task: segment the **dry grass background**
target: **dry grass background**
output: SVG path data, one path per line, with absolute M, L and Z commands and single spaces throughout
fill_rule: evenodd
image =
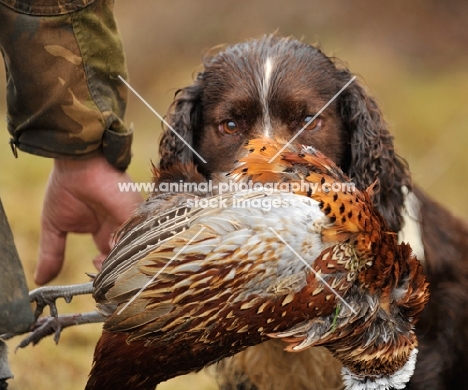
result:
M 147 1 L 117 2 L 116 13 L 126 50 L 131 83 L 160 114 L 165 112 L 176 89 L 190 83 L 206 49 L 221 43 L 232 43 L 278 30 L 282 35 L 293 35 L 311 43 L 319 43 L 327 54 L 339 57 L 356 73 L 360 75 L 380 102 L 396 137 L 397 149 L 409 162 L 416 181 L 454 212 L 462 217 L 468 215 L 467 195 L 468 161 L 466 153 L 468 146 L 468 48 L 468 4 L 463 1 L 424 1 L 379 3 L 368 0 L 323 2 L 307 0 L 280 1 L 276 0 L 232 1 L 198 0 Z M 15 376 L 9 387 L 14 390 L 45 389 L 77 390 L 83 388 L 91 363 L 94 346 L 100 331 L 100 325 L 86 325 L 63 333 L 58 347 L 49 338 L 36 346 L 12 353 L 19 338 L 8 341 L 11 351 L 10 359 Z M 9 138 L 4 120 L 0 125 L 0 193 L 9 217 L 30 288 L 35 288 L 32 278 L 38 244 L 41 203 L 51 161 L 22 153 L 15 161 L 8 145 Z M 147 181 L 149 177 L 149 161 L 156 158 L 161 123 L 135 96 L 131 95 L 126 120 L 135 126 L 134 158 L 129 171 L 135 181 Z M 96 252 L 89 238 L 72 235 L 69 239 L 64 270 L 52 284 L 78 283 L 86 280 L 85 272 L 93 272 L 91 261 Z M 207 390 L 216 388 L 214 379 L 202 373 L 194 376 L 178 378 L 161 385 L 161 389 L 184 389 Z M 89 298 L 82 297 L 74 300 L 71 305 L 61 305 L 61 312 L 93 310 L 93 301 Z M 0 91 L 0 116 L 5 117 L 5 94 Z M 4 72 L 0 76 L 0 90 L 4 91 Z

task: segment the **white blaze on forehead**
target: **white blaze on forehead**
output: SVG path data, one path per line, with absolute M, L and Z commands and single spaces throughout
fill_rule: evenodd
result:
M 271 119 L 269 114 L 268 97 L 270 87 L 272 71 L 273 71 L 274 62 L 271 57 L 267 57 L 264 63 L 263 70 L 263 77 L 261 83 L 261 97 L 263 116 L 263 131 L 265 137 L 271 137 Z
M 271 77 L 273 66 L 273 60 L 269 57 L 268 57 L 265 62 L 264 67 L 264 84 L 266 87 L 268 89 Z

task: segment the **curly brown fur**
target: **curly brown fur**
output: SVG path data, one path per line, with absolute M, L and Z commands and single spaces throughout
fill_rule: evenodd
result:
M 421 235 L 415 238 L 422 243 L 421 256 L 431 287 L 431 299 L 416 330 L 420 344 L 418 360 L 409 388 L 421 390 L 438 389 L 468 389 L 468 326 L 468 227 L 428 197 L 417 186 L 413 189 L 407 164 L 394 150 L 393 138 L 376 102 L 355 79 L 319 116 L 315 126 L 305 130 L 296 138 L 295 142 L 316 147 L 333 159 L 362 190 L 375 183 L 373 200 L 393 231 L 398 232 L 405 228 L 404 215 L 405 190 L 413 191 L 421 213 L 411 218 Z M 207 56 L 204 61 L 204 70 L 191 85 L 179 91 L 166 117 L 174 130 L 205 159 L 205 164 L 167 127 L 164 131 L 160 146 L 161 167 L 167 167 L 178 161 L 195 163 L 200 173 L 209 178 L 231 169 L 234 162 L 245 154 L 244 142 L 265 133 L 278 138 L 291 139 L 312 115 L 316 114 L 352 77 L 352 73 L 338 62 L 328 57 L 317 48 L 294 39 L 270 35 L 223 48 L 220 52 Z M 330 355 L 322 350 L 312 349 L 306 354 L 285 354 L 267 345 L 254 347 L 220 365 L 223 390 L 247 389 L 253 386 L 261 390 L 283 389 L 285 375 L 295 378 L 286 385 L 291 389 L 320 389 L 335 388 L 339 379 L 336 369 L 323 369 L 336 366 Z
M 273 390 L 303 390 L 312 389 L 335 390 L 343 389 L 343 384 L 340 375 L 341 366 L 338 361 L 332 359 L 330 353 L 324 348 L 320 347 L 312 348 L 302 353 L 296 353 L 292 354 L 284 351 L 284 343 L 273 340 L 254 348 L 250 348 L 242 353 L 222 361 L 219 365 L 218 370 L 219 374 L 218 381 L 221 390 L 239 390 L 239 383 L 243 383 L 242 390 L 253 390 L 258 389 Z M 239 373 L 233 370 L 232 367 L 240 369 Z
M 367 94 L 363 87 L 358 83 L 354 83 L 344 90 L 339 100 L 341 115 L 343 121 L 350 134 L 350 148 L 351 156 L 349 166 L 342 166 L 349 176 L 353 178 L 359 187 L 364 188 L 376 183 L 373 188 L 374 202 L 393 230 L 398 232 L 402 225 L 401 209 L 404 199 L 401 189 L 403 185 L 411 189 L 411 181 L 406 161 L 397 155 L 394 150 L 393 137 L 390 133 L 381 112 L 373 98 Z M 346 68 L 339 73 L 343 83 L 351 78 L 352 74 Z
M 184 164 L 193 161 L 192 151 L 186 145 L 182 139 L 191 146 L 195 135 L 202 131 L 199 127 L 201 126 L 201 98 L 202 88 L 199 80 L 196 80 L 192 85 L 180 90 L 176 91 L 176 98 L 171 106 L 170 111 L 167 116 L 167 122 L 170 123 L 172 128 L 166 128 L 161 139 L 159 149 L 160 161 L 159 165 L 164 170 L 175 163 L 179 162 Z

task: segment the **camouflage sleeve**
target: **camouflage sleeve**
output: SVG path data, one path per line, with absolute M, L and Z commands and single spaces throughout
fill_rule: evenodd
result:
M 122 122 L 126 106 L 127 89 L 117 76 L 125 78 L 127 73 L 121 40 L 114 20 L 112 0 L 78 0 L 62 2 L 55 0 L 0 0 L 0 47 L 5 61 L 7 78 L 7 121 L 13 148 L 46 157 L 79 159 L 102 155 L 118 169 L 125 170 L 130 162 L 132 133 Z

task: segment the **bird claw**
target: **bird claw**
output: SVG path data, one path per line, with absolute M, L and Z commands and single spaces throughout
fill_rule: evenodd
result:
M 59 316 L 56 317 L 50 316 L 48 317 L 42 317 L 37 319 L 35 323 L 31 326 L 30 330 L 30 334 L 21 341 L 16 348 L 16 349 L 25 347 L 32 343 L 34 345 L 38 343 L 41 339 L 51 334 L 55 333 L 54 338 L 55 343 L 58 343 L 62 327 L 60 323 Z M 2 340 L 7 340 L 12 338 L 18 335 L 20 333 L 9 333 L 1 335 Z
M 34 346 L 43 338 L 54 333 L 54 340 L 57 345 L 62 329 L 75 324 L 90 322 L 99 322 L 86 319 L 77 320 L 87 314 L 79 314 L 59 316 L 56 303 L 58 298 L 62 298 L 69 304 L 75 295 L 91 294 L 93 291 L 93 282 L 86 283 L 68 286 L 50 286 L 42 287 L 32 290 L 29 294 L 30 302 L 35 302 L 36 305 L 34 313 L 35 322 L 28 331 L 32 332 L 19 344 L 17 348 L 23 348 L 32 343 Z M 1 339 L 8 339 L 22 333 L 10 333 L 1 335 Z M 50 316 L 40 317 L 47 305 L 49 308 Z M 100 320 L 102 322 L 102 315 Z
M 59 316 L 55 317 L 43 317 L 38 319 L 31 330 L 31 333 L 20 342 L 17 346 L 15 350 L 17 350 L 20 348 L 24 348 L 30 344 L 36 345 L 41 339 L 53 333 L 54 333 L 54 340 L 57 345 L 58 343 L 62 327 L 59 320 Z
M 45 307 L 49 306 L 50 315 L 55 318 L 58 316 L 58 312 L 56 304 L 56 299 L 58 298 L 52 299 L 48 299 L 47 295 L 42 295 L 38 290 L 36 295 L 36 290 L 33 290 L 30 294 L 30 302 L 35 302 L 36 305 L 34 313 L 34 317 L 37 322 L 40 316 L 43 312 Z
M 91 281 L 87 283 L 69 286 L 51 286 L 41 287 L 31 291 L 29 294 L 30 302 L 35 302 L 36 306 L 34 314 L 36 321 L 43 312 L 45 307 L 49 307 L 51 317 L 58 318 L 58 312 L 56 304 L 56 300 L 59 298 L 63 298 L 66 303 L 70 303 L 72 299 L 75 295 L 89 294 L 93 292 L 93 285 Z
M 81 324 L 104 322 L 104 316 L 96 311 L 93 312 L 91 312 L 72 314 L 59 315 L 56 317 L 51 316 L 38 318 L 30 330 L 30 334 L 21 341 L 15 349 L 24 348 L 31 344 L 35 345 L 44 338 L 54 333 L 54 340 L 57 345 L 62 331 L 62 330 L 68 327 Z M 2 339 L 8 339 L 18 335 L 13 333 L 2 335 Z

